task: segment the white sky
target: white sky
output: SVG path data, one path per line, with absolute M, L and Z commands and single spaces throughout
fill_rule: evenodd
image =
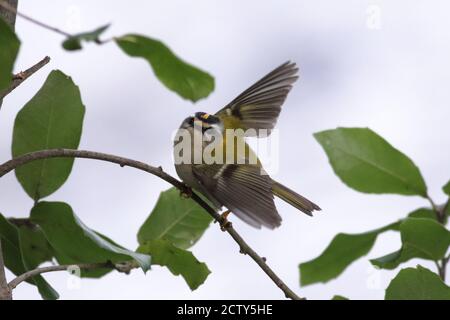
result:
M 355 299 L 383 298 L 385 288 L 396 272 L 376 271 L 367 260 L 400 248 L 399 235 L 393 232 L 382 235 L 369 255 L 351 265 L 341 277 L 326 284 L 299 287 L 298 264 L 318 256 L 337 232 L 359 233 L 377 228 L 396 220 L 427 202 L 419 198 L 388 195 L 366 195 L 348 188 L 335 176 L 322 149 L 311 135 L 315 132 L 340 126 L 370 127 L 412 158 L 421 169 L 432 195 L 438 203 L 446 200 L 440 189 L 450 178 L 449 128 L 450 27 L 447 15 L 450 7 L 447 1 L 420 2 L 402 1 L 231 1 L 112 1 L 20 0 L 20 10 L 38 19 L 71 32 L 89 30 L 108 22 L 112 23 L 108 37 L 133 32 L 161 39 L 182 58 L 212 73 L 216 80 L 216 91 L 208 98 L 195 105 L 178 97 L 160 84 L 144 61 L 127 57 L 113 43 L 100 47 L 91 44 L 81 52 L 69 53 L 60 49 L 61 37 L 18 18 L 16 28 L 23 43 L 16 66 L 16 72 L 28 67 L 48 54 L 52 59 L 51 63 L 5 99 L 0 115 L 0 162 L 9 160 L 13 121 L 17 112 L 33 95 L 42 84 L 51 69 L 60 69 L 71 76 L 79 86 L 87 109 L 80 148 L 117 154 L 163 166 L 169 172 L 175 174 L 171 161 L 171 134 L 186 116 L 196 111 L 214 112 L 272 68 L 287 60 L 298 62 L 301 76 L 286 102 L 278 123 L 282 141 L 280 147 L 280 169 L 275 178 L 317 202 L 324 210 L 311 219 L 286 204 L 277 202 L 284 223 L 278 230 L 256 230 L 231 217 L 235 227 L 291 288 L 310 299 L 328 299 L 337 293 Z M 212 273 L 202 287 L 192 293 L 181 277 L 175 277 L 166 269 L 155 266 L 145 277 L 138 269 L 129 276 L 113 273 L 100 280 L 82 280 L 77 289 L 69 285 L 67 273 L 54 273 L 46 277 L 64 299 L 166 299 L 258 299 L 283 298 L 282 294 L 249 257 L 238 254 L 238 246 L 214 224 L 192 250 L 198 259 L 207 263 Z M 87 225 L 106 234 L 131 250 L 137 246 L 136 232 L 153 207 L 160 191 L 170 187 L 161 180 L 128 168 L 87 160 L 76 160 L 69 182 L 45 200 L 67 202 Z M 11 173 L 0 180 L 0 212 L 7 216 L 26 217 L 33 204 Z M 380 30 L 368 28 L 367 8 L 380 8 L 381 20 Z M 37 289 L 24 283 L 15 292 L 16 299 L 39 298 Z M 434 264 L 419 262 L 434 270 Z M 417 265 L 419 259 L 406 265 Z

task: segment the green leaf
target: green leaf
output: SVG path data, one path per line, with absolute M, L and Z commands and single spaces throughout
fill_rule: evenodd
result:
M 22 253 L 22 257 L 24 262 L 27 269 L 33 269 L 37 267 L 44 262 L 51 261 L 54 255 L 53 250 L 41 229 L 37 226 L 27 226 L 23 225 L 18 228 L 19 234 L 20 248 Z
M 182 198 L 179 191 L 175 188 L 170 188 L 160 194 L 159 198 L 155 206 L 150 215 L 141 227 L 138 233 L 138 240 L 141 245 L 150 240 L 166 239 L 174 245 L 182 249 L 187 249 L 197 242 L 203 234 L 212 220 L 211 216 L 207 212 L 191 199 Z
M 27 271 L 24 267 L 21 255 L 20 248 L 18 232 L 17 228 L 13 225 L 0 213 L 0 238 L 2 242 L 2 249 L 6 267 L 17 276 Z
M 86 226 L 77 218 L 68 204 L 60 202 L 39 202 L 33 208 L 31 212 L 31 217 L 32 221 L 41 227 L 47 239 L 54 249 L 58 260 L 61 263 L 60 259 L 70 259 L 71 263 L 104 263 L 108 262 L 117 263 L 134 259 L 145 273 L 150 267 L 150 256 L 127 250 L 104 238 Z
M 20 42 L 14 32 L 4 20 L 0 17 L 0 92 L 9 87 L 12 80 L 12 75 L 14 63 L 20 47 Z
M 413 218 L 422 218 L 434 220 L 438 222 L 437 216 L 435 212 L 435 211 L 430 208 L 420 208 L 408 214 L 408 217 Z M 447 214 L 444 218 L 443 224 L 446 225 L 448 220 Z
M 439 276 L 427 269 L 418 265 L 417 268 L 410 268 L 402 269 L 390 283 L 386 290 L 385 299 L 388 300 L 450 300 L 450 289 L 439 277 Z
M 210 273 L 210 271 L 205 263 L 199 262 L 190 251 L 181 249 L 175 246 L 166 240 L 152 240 L 146 242 L 138 248 L 138 251 L 152 256 L 152 264 L 163 266 L 167 267 L 173 275 L 181 275 L 189 286 L 191 290 L 197 289 L 206 279 Z
M 375 259 L 371 259 L 370 262 L 375 266 L 379 268 L 390 270 L 397 268 L 400 264 L 420 255 L 420 252 L 412 247 L 406 247 L 401 249 Z
M 314 135 L 318 142 L 322 145 L 337 176 L 346 184 L 350 187 L 361 192 L 372 193 L 389 193 L 405 195 L 419 195 L 425 197 L 427 193 L 427 189 L 423 178 L 419 170 L 413 162 L 408 157 L 392 146 L 380 136 L 368 128 L 338 128 L 338 129 L 319 132 Z
M 100 41 L 99 37 L 105 30 L 109 28 L 109 24 L 106 25 L 98 28 L 92 31 L 88 32 L 80 33 L 67 38 L 62 44 L 63 48 L 69 51 L 73 51 L 82 49 L 82 42 L 91 42 L 100 43 Z
M 52 258 L 42 250 L 43 247 L 48 248 L 46 245 L 43 245 L 42 238 L 37 233 L 37 231 L 29 230 L 24 226 L 18 229 L 0 214 L 0 236 L 2 243 L 2 250 L 6 266 L 11 272 L 17 276 L 22 274 L 31 269 L 33 269 L 43 262 Z M 55 300 L 59 297 L 58 293 L 48 284 L 42 276 L 38 275 L 27 281 L 28 283 L 36 285 L 41 296 L 45 299 Z
M 68 148 L 75 149 L 79 146 L 85 109 L 82 103 L 78 87 L 73 83 L 72 79 L 60 71 L 52 71 L 43 86 L 38 92 L 19 112 L 15 120 L 13 135 L 12 152 L 14 157 L 38 150 L 57 148 Z M 48 159 L 35 161 L 19 167 L 15 171 L 17 178 L 28 195 L 35 200 L 45 197 L 56 191 L 67 179 L 71 171 L 74 159 L 70 158 L 58 159 Z
M 60 297 L 58 293 L 41 275 L 33 277 L 32 281 L 34 282 L 37 287 L 39 292 L 43 299 L 48 300 L 56 300 Z
M 42 231 L 39 227 L 25 226 L 21 226 L 18 228 L 19 234 L 20 249 L 23 263 L 26 269 L 30 270 L 34 269 L 44 262 L 53 260 L 53 250 L 47 241 Z M 38 288 L 38 290 L 42 297 L 47 300 L 55 300 L 59 298 L 59 295 L 42 276 L 36 276 L 32 278 L 32 280 Z
M 450 196 L 450 180 L 443 188 L 444 193 Z
M 400 264 L 414 258 L 419 258 L 436 261 L 444 257 L 450 244 L 450 232 L 443 226 L 434 220 L 425 218 L 407 218 L 400 224 L 400 230 L 402 242 L 402 246 L 400 250 L 394 252 L 376 259 L 372 259 L 371 263 L 376 266 L 385 269 L 394 269 Z
M 304 263 L 299 264 L 300 272 L 301 285 L 304 286 L 319 282 L 326 282 L 337 277 L 354 261 L 368 253 L 374 244 L 377 237 L 380 233 L 390 230 L 395 230 L 398 226 L 397 222 L 376 230 L 359 234 L 349 234 L 341 233 L 335 236 L 329 245 L 319 257 Z
M 190 100 L 194 102 L 209 95 L 214 89 L 214 78 L 209 74 L 181 60 L 166 46 L 160 41 L 142 36 L 133 34 L 129 34 L 115 39 L 116 43 L 124 52 L 130 56 L 143 58 L 149 62 L 157 78 L 169 89 L 175 92 L 182 97 Z
M 436 220 L 437 221 L 436 213 L 431 209 L 429 208 L 419 208 L 408 214 L 408 217 L 413 218 L 420 218 Z
M 337 295 L 333 296 L 332 300 L 349 300 L 348 298 L 340 295 Z

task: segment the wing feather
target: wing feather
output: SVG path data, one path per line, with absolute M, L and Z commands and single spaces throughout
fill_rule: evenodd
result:
M 226 106 L 215 114 L 222 119 L 226 129 L 267 129 L 270 135 L 270 130 L 274 128 L 281 110 L 281 106 L 284 102 L 293 84 L 299 78 L 296 74 L 298 69 L 294 63 L 286 62 L 274 70 L 243 92 Z
M 265 226 L 272 229 L 280 225 L 281 220 L 274 203 L 274 197 L 272 191 L 272 181 L 269 176 L 261 174 L 261 168 L 257 165 L 247 165 L 225 164 L 223 165 L 198 165 L 194 167 L 193 172 L 196 177 L 215 199 L 226 207 L 240 218 L 251 225 L 258 228 Z M 222 174 L 216 175 L 221 170 Z

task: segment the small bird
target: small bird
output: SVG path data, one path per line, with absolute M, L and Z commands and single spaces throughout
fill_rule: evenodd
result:
M 272 179 L 264 170 L 259 160 L 249 146 L 244 142 L 245 147 L 243 152 L 233 152 L 232 161 L 228 161 L 226 145 L 227 139 L 226 131 L 232 129 L 253 130 L 253 136 L 260 137 L 259 132 L 264 129 L 268 136 L 276 124 L 282 105 L 297 78 L 298 69 L 294 63 L 286 62 L 269 73 L 238 96 L 214 115 L 203 112 L 198 112 L 184 120 L 178 130 L 176 137 L 180 137 L 185 132 L 192 138 L 188 145 L 190 155 L 187 156 L 187 161 L 175 161 L 175 166 L 177 173 L 184 183 L 195 191 L 200 193 L 210 201 L 217 211 L 224 207 L 228 208 L 222 215 L 225 221 L 231 212 L 250 225 L 257 228 L 265 227 L 273 229 L 279 226 L 282 220 L 274 204 L 274 196 L 278 197 L 308 215 L 312 215 L 313 210 L 321 210 L 317 205 L 294 191 Z M 223 154 L 221 163 L 211 163 L 203 158 L 202 150 L 212 143 L 210 136 L 215 134 L 220 136 L 219 147 Z M 186 150 L 181 151 L 176 147 L 180 141 L 175 138 L 174 147 L 174 159 L 179 159 Z M 237 145 L 243 137 L 233 137 L 235 151 Z M 195 161 L 194 156 L 196 150 L 201 155 L 200 160 Z M 193 143 L 196 137 L 202 139 L 200 144 Z M 256 162 L 249 161 L 252 157 L 256 157 Z

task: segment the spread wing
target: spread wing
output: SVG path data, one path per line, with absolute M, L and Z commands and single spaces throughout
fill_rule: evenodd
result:
M 224 122 L 225 129 L 236 129 L 240 128 L 246 130 L 251 128 L 256 129 L 268 129 L 268 134 L 270 134 L 270 130 L 274 128 L 282 106 L 293 84 L 298 78 L 296 74 L 298 70 L 295 63 L 286 62 L 268 74 L 242 93 L 226 106 L 215 114 Z
M 272 191 L 271 178 L 267 175 L 261 175 L 261 168 L 256 165 L 216 164 L 218 165 L 195 165 L 192 171 L 198 180 L 208 191 L 217 200 L 240 218 L 249 224 L 257 228 L 264 226 L 272 229 L 280 225 L 281 218 L 276 209 L 274 202 L 274 197 Z

